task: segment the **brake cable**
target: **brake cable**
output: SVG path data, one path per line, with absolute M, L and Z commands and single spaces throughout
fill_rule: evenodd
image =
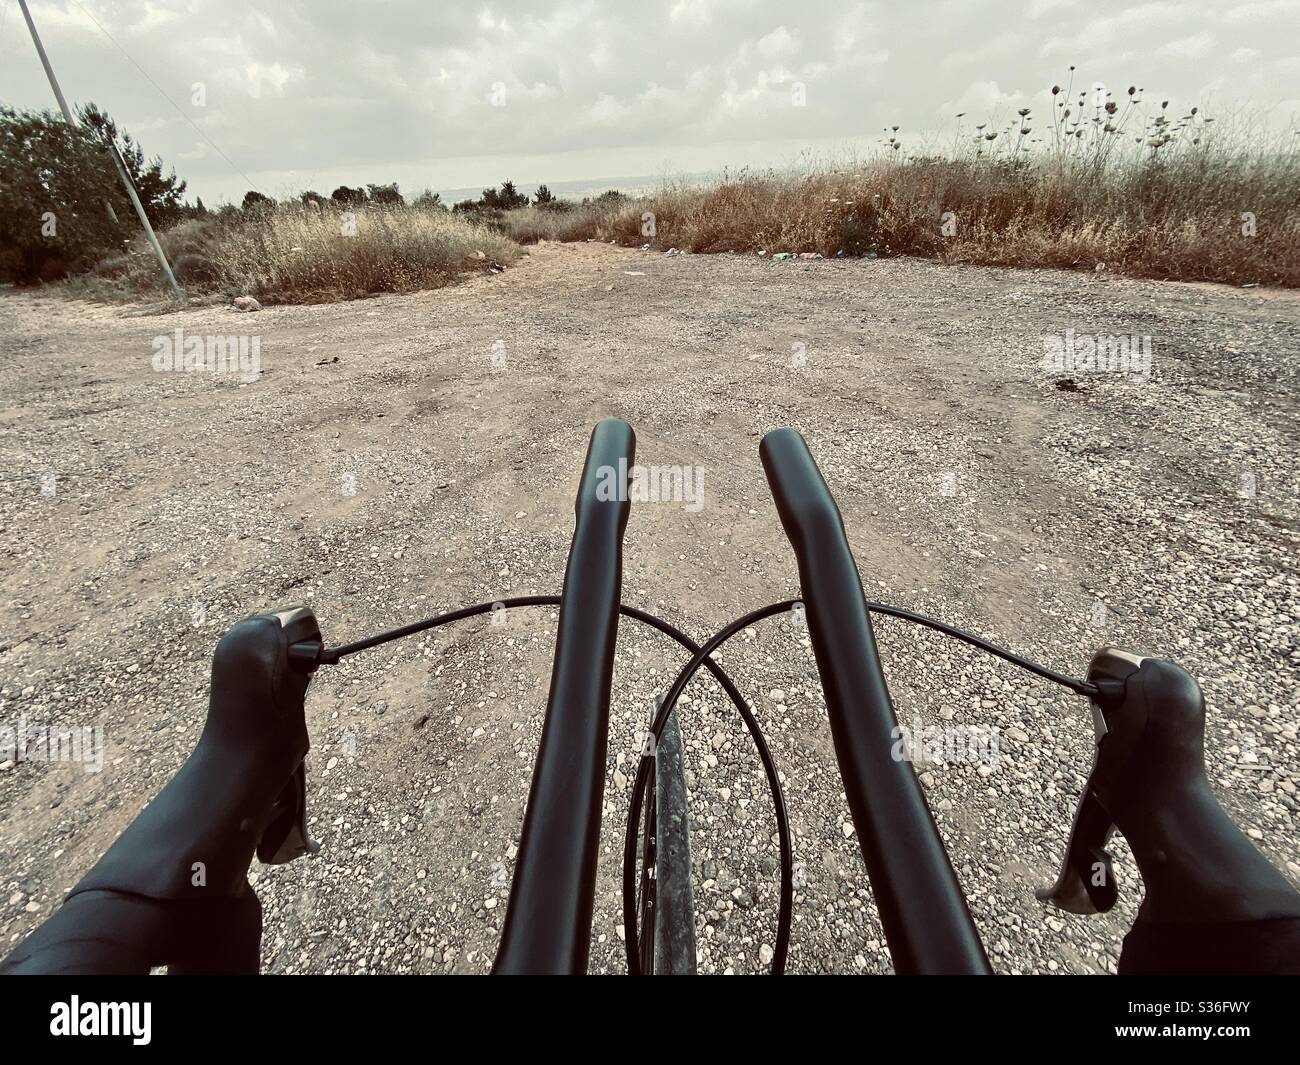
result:
M 631 797 L 624 852 L 623 883 L 624 933 L 629 974 L 640 975 L 640 953 L 635 921 L 636 901 L 636 846 L 642 806 L 648 782 L 648 765 L 651 755 L 640 759 Z M 1104 693 L 1095 685 L 1052 670 L 957 627 L 905 609 L 867 601 L 867 610 L 920 624 L 961 640 L 1080 694 L 1094 697 Z M 703 645 L 680 671 L 659 705 L 651 729 L 657 744 L 668 717 L 686 686 L 703 662 L 711 659 L 712 654 L 731 637 L 759 621 L 802 605 L 801 600 L 786 600 L 753 611 L 731 622 Z M 784 972 L 786 944 L 779 937 L 771 968 L 773 976 Z M 781 902 L 782 913 L 791 903 L 783 876 Z
M 881 614 L 912 622 L 930 628 L 979 648 L 991 654 L 1041 677 L 1070 689 L 1077 694 L 1092 698 L 1104 693 L 1096 684 L 1060 673 L 1008 650 L 963 629 L 909 610 L 876 602 L 868 601 L 866 605 L 869 612 Z
M 310 653 L 316 665 L 335 664 L 343 657 L 455 621 L 489 612 L 498 607 L 558 605 L 562 602 L 559 595 L 521 596 L 458 609 L 418 621 L 334 648 L 322 648 L 317 652 L 299 651 L 303 662 Z M 977 647 L 995 656 L 1086 697 L 1096 697 L 1103 692 L 1095 684 L 1057 672 L 958 627 L 907 609 L 873 601 L 866 601 L 866 610 L 922 625 Z M 652 626 L 682 642 L 677 630 L 657 617 L 633 607 L 620 605 L 620 612 Z M 787 600 L 788 609 L 803 605 L 801 600 Z
M 620 604 L 619 612 L 667 634 L 692 653 L 692 658 L 678 673 L 666 696 L 658 705 L 651 727 L 657 747 L 667 720 L 686 685 L 702 665 L 706 666 L 731 698 L 756 745 L 772 794 L 781 855 L 781 887 L 778 909 L 778 926 L 770 973 L 782 975 L 787 959 L 793 897 L 793 870 L 788 821 L 780 778 L 760 727 L 735 683 L 712 658 L 712 653 L 735 634 L 764 619 L 802 606 L 801 599 L 781 601 L 751 612 L 730 623 L 701 646 L 670 623 L 637 608 Z M 513 597 L 456 609 L 329 649 L 316 641 L 291 645 L 289 658 L 311 672 L 323 664 L 335 664 L 343 657 L 447 624 L 503 608 L 561 605 L 561 595 Z M 1111 694 L 1093 683 L 1057 672 L 958 627 L 903 608 L 867 600 L 866 610 L 924 626 L 969 644 L 1085 697 L 1095 698 Z M 640 759 L 631 797 L 625 842 L 623 880 L 624 937 L 630 975 L 640 974 L 639 946 L 636 925 L 636 856 L 641 814 L 653 752 Z
M 761 729 L 736 684 L 712 658 L 706 656 L 703 662 L 731 699 L 753 739 L 766 775 L 776 817 L 780 858 L 781 890 L 773 971 L 778 974 L 783 971 L 792 921 L 793 885 L 793 860 L 787 813 L 779 774 Z M 437 615 L 328 650 L 314 641 L 290 646 L 290 657 L 310 671 L 323 664 L 335 664 L 345 656 L 455 621 L 490 612 L 499 607 L 508 608 L 527 606 L 558 605 L 563 601 L 560 596 L 522 596 L 478 604 Z M 672 638 L 694 655 L 700 651 L 700 645 L 667 621 L 634 607 L 620 604 L 620 613 L 650 626 Z

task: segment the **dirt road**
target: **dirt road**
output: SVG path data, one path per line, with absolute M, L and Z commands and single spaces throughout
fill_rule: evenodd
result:
M 702 500 L 634 505 L 626 541 L 625 601 L 661 612 L 700 638 L 749 608 L 797 594 L 797 578 L 757 461 L 760 434 L 782 424 L 803 430 L 841 506 L 869 596 L 939 615 L 1074 674 L 1102 642 L 1178 658 L 1202 681 L 1211 710 L 1206 753 L 1218 795 L 1276 864 L 1300 881 L 1296 382 L 1300 303 L 1295 294 L 1130 281 L 1058 272 L 946 267 L 918 260 L 783 262 L 729 256 L 677 256 L 591 245 L 539 245 L 517 268 L 439 291 L 317 307 L 208 308 L 150 317 L 11 291 L 0 294 L 0 719 L 103 727 L 103 767 L 25 762 L 0 765 L 0 944 L 11 944 L 44 917 L 187 755 L 203 722 L 209 657 L 222 630 L 241 616 L 273 605 L 309 601 L 334 644 L 459 604 L 558 590 L 571 530 L 573 493 L 590 426 L 612 414 L 636 427 L 639 463 L 686 466 L 703 484 Z M 556 614 L 543 608 L 467 623 L 353 658 L 314 679 L 307 708 L 313 743 L 309 789 L 320 857 L 254 873 L 266 910 L 264 968 L 277 972 L 486 971 L 497 942 L 548 682 Z M 1090 759 L 1091 722 L 1083 701 L 964 646 L 887 619 L 877 626 L 900 719 L 997 737 L 995 765 L 966 761 L 917 767 L 998 971 L 1110 972 L 1140 896 L 1133 862 L 1119 843 L 1120 906 L 1104 919 L 1045 912 L 1032 888 L 1051 879 Z M 799 867 L 790 971 L 888 971 L 889 961 L 843 799 L 810 651 L 797 625 L 767 622 L 720 656 L 753 701 L 786 781 Z M 753 746 L 718 688 L 699 680 L 680 714 L 690 771 L 702 970 L 761 970 L 774 938 L 777 888 L 774 824 Z M 650 703 L 682 659 L 661 640 L 624 625 L 620 638 L 591 969 L 622 971 L 616 875 L 634 753 Z M 263 376 L 154 370 L 157 337 L 257 335 Z M 1150 375 L 1043 369 L 1044 353 L 1105 335 L 1150 338 Z

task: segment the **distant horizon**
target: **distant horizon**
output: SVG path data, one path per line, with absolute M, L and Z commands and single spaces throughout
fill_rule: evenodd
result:
M 580 201 L 612 190 L 635 196 L 647 194 L 661 187 L 665 179 L 659 176 L 645 174 L 560 181 L 518 181 L 508 175 L 494 182 L 452 187 L 430 185 L 409 187 L 398 182 L 399 191 L 407 202 L 426 191 L 438 194 L 443 204 L 449 207 L 466 199 L 479 199 L 486 188 L 499 188 L 507 180 L 513 183 L 517 191 L 532 198 L 540 187 L 545 186 L 558 198 Z M 691 185 L 704 184 L 721 177 L 721 172 L 705 171 L 672 175 L 667 181 Z M 276 199 L 286 199 L 310 190 L 328 198 L 335 189 L 349 182 L 342 182 L 329 187 L 306 186 L 291 193 L 278 195 Z M 224 203 L 238 203 L 238 200 L 220 199 L 210 202 L 204 197 L 204 207 L 215 208 Z M 350 187 L 365 186 L 372 182 L 355 182 Z M 200 197 L 190 196 L 187 188 L 186 200 L 191 202 Z M 376 185 L 389 184 L 377 181 Z
M 328 197 L 334 188 L 397 183 L 406 199 L 426 189 L 440 194 L 445 202 L 479 197 L 484 189 L 509 180 L 531 195 L 543 183 L 554 193 L 578 199 L 614 188 L 632 194 L 651 191 L 667 183 L 700 184 L 743 170 L 782 172 L 861 157 L 876 147 L 869 138 L 824 138 L 818 141 L 724 143 L 712 146 L 709 151 L 616 148 L 609 151 L 570 153 L 523 157 L 506 155 L 350 164 L 324 168 L 299 168 L 259 173 L 218 175 L 194 180 L 177 164 L 163 156 L 165 167 L 176 166 L 177 177 L 187 182 L 186 199 L 201 196 L 208 207 L 224 202 L 239 203 L 250 188 L 282 201 L 310 189 Z M 430 180 L 430 175 L 446 175 L 443 180 Z M 146 142 L 146 154 L 154 154 Z

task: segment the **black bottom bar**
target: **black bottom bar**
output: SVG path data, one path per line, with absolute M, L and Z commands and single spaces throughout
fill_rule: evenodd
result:
M 201 987 L 183 978 L 51 978 L 3 982 L 5 1046 L 10 1060 L 24 1061 L 23 1051 L 96 1051 L 117 1044 L 127 1050 L 190 1051 L 201 1045 L 205 1060 L 217 1052 L 294 1053 L 364 1048 L 371 1054 L 394 1041 L 425 1037 L 435 1026 L 445 1035 L 477 1030 L 483 1023 L 482 992 L 463 981 L 406 981 L 343 977 L 300 977 L 292 990 L 261 980 L 206 980 Z M 887 1020 L 890 1031 L 923 1038 L 927 1051 L 970 1051 L 995 1045 L 1004 1052 L 1059 1054 L 1062 1046 L 1134 1046 L 1142 1051 L 1201 1046 L 1217 1056 L 1294 1048 L 1294 984 L 1262 979 L 1133 979 L 1098 977 L 1037 977 L 1008 983 L 943 978 L 926 981 L 880 979 L 853 989 L 870 995 L 870 1014 Z M 819 1034 L 843 1027 L 844 1019 L 825 1009 L 824 981 L 746 983 L 744 992 L 715 990 L 710 994 L 740 1008 L 745 1034 L 758 1041 L 790 1017 L 820 1018 Z M 508 1032 L 547 1031 L 555 1025 L 553 996 L 536 994 L 534 984 L 494 986 L 494 1008 Z M 598 980 L 584 987 L 581 1038 L 587 1043 L 626 1030 L 625 984 Z M 78 1030 L 90 1015 L 103 1019 L 102 1003 L 124 1003 L 117 1015 L 143 1020 L 143 1004 L 148 1003 L 148 1045 L 134 1045 L 132 1036 L 51 1035 L 73 1005 L 76 996 Z M 664 1019 L 679 1015 L 667 1010 L 654 1028 L 652 1039 L 670 1039 L 686 1033 L 664 1030 Z M 754 1009 L 757 994 L 766 1010 Z

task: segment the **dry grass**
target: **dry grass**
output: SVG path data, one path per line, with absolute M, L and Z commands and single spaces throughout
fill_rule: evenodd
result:
M 1105 155 L 1046 152 L 1035 158 L 967 154 L 957 157 L 892 157 L 799 175 L 744 174 L 709 188 L 670 187 L 611 212 L 574 211 L 548 228 L 530 211 L 506 222 L 519 239 L 600 240 L 702 252 L 815 252 L 825 256 L 919 255 L 949 262 L 1097 269 L 1141 277 L 1300 286 L 1300 166 L 1294 146 L 1226 151 L 1190 141 L 1177 152 L 1150 150 Z M 653 214 L 652 234 L 644 217 Z
M 534 244 L 541 240 L 560 241 L 572 241 L 585 239 L 599 230 L 603 232 L 609 229 L 621 214 L 625 204 L 615 205 L 599 204 L 567 209 L 554 209 L 531 206 L 506 212 L 501 219 L 502 230 L 518 244 Z
M 270 303 L 320 302 L 437 287 L 467 273 L 510 264 L 519 254 L 518 246 L 502 235 L 438 208 L 356 208 L 352 213 L 353 228 L 345 214 L 331 207 L 284 205 L 184 222 L 161 235 L 162 244 L 186 294 L 250 294 Z M 69 283 L 76 293 L 105 298 L 135 298 L 164 294 L 156 261 L 142 238 L 128 254 L 99 263 L 92 275 Z
M 1053 86 L 1045 122 L 1023 107 L 1004 125 L 959 126 L 947 149 L 906 154 L 895 126 L 874 158 L 845 165 L 809 166 L 803 173 L 742 173 L 710 187 L 670 186 L 636 201 L 609 192 L 580 207 L 565 204 L 467 216 L 427 206 L 356 208 L 356 234 L 343 235 L 343 214 L 331 204 L 319 209 L 294 202 L 272 208 L 227 212 L 177 226 L 162 237 L 182 284 L 192 293 L 252 294 L 274 302 L 306 302 L 433 287 L 492 261 L 508 265 L 526 243 L 596 239 L 693 251 L 869 257 L 908 254 L 964 263 L 1074 268 L 1169 279 L 1300 286 L 1300 137 L 1269 140 L 1247 121 L 1217 121 L 1194 108 L 1175 116 L 1161 100 L 1146 104 L 1136 86 L 1117 96 L 1076 89 L 1069 78 L 1066 87 Z M 129 254 L 101 263 L 93 276 L 73 284 L 136 296 L 160 293 L 157 267 L 142 239 Z

